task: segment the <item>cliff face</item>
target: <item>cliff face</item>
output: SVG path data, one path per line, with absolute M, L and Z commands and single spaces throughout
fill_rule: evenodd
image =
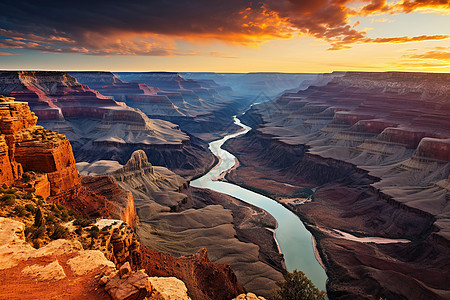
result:
M 121 102 L 117 102 L 111 97 L 107 97 L 85 85 L 81 84 L 73 77 L 64 72 L 22 71 L 2 71 L 0 75 L 0 92 L 13 96 L 22 101 L 27 101 L 31 109 L 39 118 L 39 124 L 47 128 L 66 135 L 71 142 L 77 161 L 93 161 L 101 159 L 114 159 L 124 163 L 128 160 L 132 152 L 138 149 L 144 149 L 153 160 L 152 163 L 166 165 L 181 174 L 189 177 L 201 172 L 208 168 L 213 160 L 205 145 L 196 139 L 192 139 L 180 130 L 178 126 L 167 121 L 150 119 L 138 109 L 134 109 Z M 129 84 L 119 79 L 111 73 L 96 72 L 82 75 L 85 80 L 92 81 L 94 86 L 100 86 L 104 83 L 123 88 L 123 92 L 141 95 L 155 95 L 158 91 L 138 82 Z
M 27 103 L 19 102 L 14 102 L 12 98 L 7 99 L 3 98 L 3 102 L 0 102 L 0 133 L 2 137 L 4 153 L 2 160 L 4 164 L 2 170 L 5 170 L 2 180 L 9 185 L 15 180 L 21 178 L 23 172 L 32 171 L 42 173 L 46 173 L 46 177 L 42 180 L 48 180 L 50 189 L 49 194 L 53 196 L 59 194 L 64 191 L 69 190 L 80 184 L 80 181 L 69 141 L 62 135 L 45 129 L 40 126 L 36 126 L 37 118 L 30 110 Z
M 15 102 L 13 98 L 7 98 L 0 96 L 0 161 L 1 165 L 0 184 L 15 185 L 28 191 L 33 192 L 55 203 L 62 204 L 74 210 L 90 216 L 108 216 L 112 213 L 115 218 L 122 218 L 130 224 L 134 224 L 135 212 L 134 204 L 131 194 L 125 192 L 114 185 L 109 194 L 99 189 L 97 193 L 83 185 L 77 170 L 70 142 L 65 136 L 36 125 L 37 119 L 34 113 L 30 111 L 28 104 L 23 102 Z
M 81 83 L 87 85 L 91 88 L 97 90 L 101 93 L 105 95 L 109 95 L 114 96 L 115 100 L 121 101 L 125 95 L 131 94 L 142 95 L 156 95 L 160 91 L 158 88 L 141 83 L 133 82 L 127 82 L 120 79 L 114 74 L 110 72 L 70 72 L 69 74 L 75 78 Z
M 111 204 L 110 213 L 111 218 L 115 219 L 119 219 L 125 222 L 131 226 L 133 226 L 137 220 L 135 204 L 132 193 L 119 187 L 115 179 L 110 176 L 81 176 L 83 186 L 95 192 L 96 194 L 101 195 L 108 199 Z
M 76 79 L 63 72 L 25 71 L 2 71 L 0 74 L 0 93 L 14 97 L 19 101 L 27 101 L 32 109 L 41 120 L 51 119 L 56 120 L 63 118 L 65 114 L 71 114 L 75 111 L 81 114 L 101 117 L 102 111 L 93 107 L 97 107 L 118 106 L 113 100 L 103 96 L 88 87 L 77 82 Z M 80 109 L 80 107 L 84 107 L 84 111 Z
M 225 133 L 234 127 L 229 121 L 230 117 L 234 115 L 247 106 L 251 98 L 241 96 L 232 92 L 231 88 L 217 84 L 212 79 L 203 78 L 199 80 L 186 78 L 182 74 L 167 72 L 127 72 L 125 73 L 116 73 L 119 78 L 126 81 L 142 84 L 153 87 L 157 90 L 156 95 L 131 93 L 131 92 L 124 93 L 121 97 L 129 106 L 138 108 L 151 117 L 162 119 L 179 124 L 182 130 L 186 131 L 195 136 L 205 140 L 210 140 L 217 139 L 221 133 Z M 117 95 L 113 95 L 116 99 Z
M 437 277 L 437 272 L 442 274 L 442 278 L 449 278 L 449 272 L 440 266 L 448 262 L 449 229 L 448 186 L 450 172 L 448 140 L 450 136 L 450 125 L 448 115 L 450 104 L 449 74 L 405 73 L 392 72 L 382 73 L 348 72 L 334 78 L 325 85 L 312 86 L 305 90 L 283 94 L 275 100 L 253 106 L 242 119 L 244 123 L 252 124 L 254 128 L 246 137 L 228 141 L 225 147 L 237 156 L 242 165 L 228 175 L 228 179 L 258 190 L 264 190 L 297 214 L 308 224 L 318 240 L 318 246 L 330 280 L 327 286 L 329 298 L 352 297 L 415 297 L 419 294 L 439 299 L 448 297 L 449 289 Z M 337 229 L 360 236 L 381 236 L 392 239 L 407 238 L 412 242 L 392 245 L 371 244 L 330 235 L 327 229 Z M 316 188 L 311 202 L 305 188 Z M 407 290 L 396 290 L 397 286 L 408 286 Z M 374 279 L 370 284 L 366 278 Z

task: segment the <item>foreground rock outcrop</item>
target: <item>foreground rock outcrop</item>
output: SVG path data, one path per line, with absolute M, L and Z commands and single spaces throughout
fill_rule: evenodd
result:
M 69 298 L 74 299 L 112 299 L 116 300 L 131 299 L 151 299 L 155 300 L 176 299 L 190 300 L 183 282 L 176 278 L 167 278 L 149 277 L 143 270 L 132 271 L 127 262 L 117 270 L 114 264 L 110 261 L 99 250 L 84 250 L 80 242 L 72 240 L 57 239 L 37 250 L 24 241 L 25 224 L 6 218 L 0 217 L 0 282 L 3 287 L 0 292 L 0 298 L 5 299 Z
M 329 298 L 357 297 L 362 298 L 380 297 L 417 299 L 428 297 L 438 299 L 448 298 L 450 291 L 445 283 L 450 277 L 448 270 L 449 236 L 448 184 L 450 171 L 448 140 L 450 136 L 448 113 L 450 106 L 449 75 L 420 73 L 370 73 L 348 72 L 337 75 L 325 86 L 312 86 L 303 91 L 286 93 L 272 101 L 254 106 L 242 119 L 255 128 L 244 137 L 228 141 L 225 147 L 237 156 L 242 165 L 228 175 L 227 179 L 272 196 L 300 216 L 317 239 L 318 248 L 330 279 L 326 286 Z M 333 233 L 335 229 L 361 237 L 367 237 L 371 242 Z M 379 243 L 375 237 L 389 238 L 391 243 Z

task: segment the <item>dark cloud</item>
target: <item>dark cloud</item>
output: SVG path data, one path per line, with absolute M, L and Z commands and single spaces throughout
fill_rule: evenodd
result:
M 426 1 L 422 0 L 398 2 L 390 5 L 384 0 L 361 1 L 361 9 L 350 9 L 348 5 L 352 0 L 266 0 L 262 1 L 240 0 L 182 0 L 160 1 L 136 0 L 127 2 L 114 0 L 78 1 L 43 1 L 21 0 L 21 1 L 0 1 L 0 48 L 28 49 L 56 53 L 81 53 L 95 55 L 195 55 L 195 52 L 178 52 L 174 38 L 202 39 L 215 39 L 244 44 L 257 44 L 266 40 L 291 37 L 297 33 L 325 40 L 331 44 L 331 49 L 344 49 L 355 43 L 370 42 L 374 43 L 412 41 L 417 38 L 399 38 L 393 41 L 369 39 L 364 31 L 360 31 L 350 25 L 349 16 L 360 15 L 381 12 L 410 12 L 416 9 L 434 7 L 448 9 L 448 1 L 440 0 Z

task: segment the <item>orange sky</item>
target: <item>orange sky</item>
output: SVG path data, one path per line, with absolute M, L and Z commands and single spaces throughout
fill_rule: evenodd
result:
M 108 70 L 115 71 L 194 71 L 239 72 L 273 71 L 286 72 L 330 72 L 336 70 L 450 72 L 450 5 L 448 0 L 409 0 L 391 1 L 381 0 L 361 1 L 339 0 L 268 0 L 257 2 L 242 0 L 232 0 L 225 2 L 217 0 L 194 0 L 189 3 L 179 0 L 157 4 L 142 0 L 138 0 L 126 6 L 102 0 L 90 4 L 88 9 L 80 3 L 79 8 L 57 1 L 47 8 L 37 5 L 32 0 L 0 5 L 0 67 L 4 69 Z

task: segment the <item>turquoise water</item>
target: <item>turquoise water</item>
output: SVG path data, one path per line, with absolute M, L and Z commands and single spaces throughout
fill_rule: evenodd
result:
M 267 211 L 277 220 L 278 226 L 275 232 L 276 239 L 285 258 L 286 268 L 290 271 L 297 269 L 303 271 L 319 289 L 325 290 L 327 277 L 324 270 L 315 257 L 314 252 L 311 233 L 307 230 L 299 218 L 293 213 L 272 199 L 257 193 L 227 182 L 213 181 L 213 179 L 217 177 L 223 172 L 233 167 L 235 163 L 235 156 L 220 147 L 227 141 L 227 140 L 247 133 L 251 128 L 243 124 L 235 116 L 235 124 L 241 126 L 244 130 L 240 132 L 228 135 L 222 139 L 211 142 L 209 147 L 212 152 L 222 160 L 216 167 L 206 174 L 190 183 L 191 187 L 206 188 L 232 196 L 248 203 L 259 207 Z

